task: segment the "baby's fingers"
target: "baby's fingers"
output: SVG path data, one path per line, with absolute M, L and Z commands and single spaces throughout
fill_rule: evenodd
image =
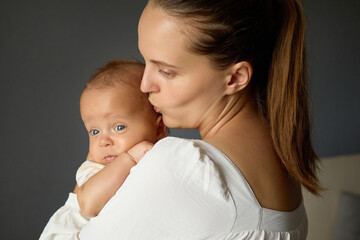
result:
M 128 150 L 127 153 L 131 155 L 133 157 L 134 161 L 138 163 L 145 154 L 148 151 L 152 148 L 154 144 L 150 142 L 146 141 L 144 141 L 137 144 Z

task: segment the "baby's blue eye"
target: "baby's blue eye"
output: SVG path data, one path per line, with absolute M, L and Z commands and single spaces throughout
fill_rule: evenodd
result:
M 121 131 L 126 128 L 125 127 L 124 125 L 116 125 L 115 130 L 117 131 Z
M 91 135 L 95 135 L 99 134 L 99 130 L 95 129 L 93 130 L 91 130 L 90 133 Z

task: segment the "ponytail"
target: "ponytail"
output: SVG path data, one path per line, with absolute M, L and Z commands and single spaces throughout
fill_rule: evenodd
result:
M 277 0 L 278 4 L 274 9 L 278 9 L 274 16 L 278 16 L 278 34 L 273 53 L 269 71 L 269 77 L 267 89 L 267 104 L 266 108 L 272 139 L 278 156 L 291 177 L 298 181 L 313 194 L 318 195 L 321 189 L 316 174 L 318 158 L 312 148 L 310 132 L 310 122 L 308 108 L 308 92 L 306 80 L 307 76 L 306 68 L 305 47 L 305 31 L 304 27 L 305 23 L 303 11 L 300 0 Z
M 267 119 L 270 129 L 271 136 L 278 156 L 291 177 L 303 185 L 311 192 L 318 195 L 321 189 L 316 176 L 317 164 L 318 159 L 311 145 L 310 124 L 307 102 L 305 43 L 304 17 L 301 0 L 243 0 L 239 1 L 229 0 L 214 1 L 198 0 L 148 0 L 155 6 L 159 7 L 172 16 L 186 20 L 191 27 L 186 30 L 189 35 L 188 47 L 190 51 L 208 57 L 213 65 L 220 69 L 226 68 L 237 62 L 247 61 L 253 66 L 254 72 L 250 85 L 260 114 Z

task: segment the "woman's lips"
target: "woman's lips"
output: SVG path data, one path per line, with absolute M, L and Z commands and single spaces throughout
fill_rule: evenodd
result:
M 153 107 L 154 111 L 158 113 L 160 112 L 160 109 L 158 107 L 154 106 Z
M 160 112 L 160 109 L 154 105 L 152 101 L 149 99 L 151 98 L 148 99 L 150 103 L 153 107 L 154 111 L 158 113 Z
M 104 160 L 107 162 L 110 162 L 114 160 L 117 156 L 115 155 L 109 155 L 105 157 L 104 156 Z

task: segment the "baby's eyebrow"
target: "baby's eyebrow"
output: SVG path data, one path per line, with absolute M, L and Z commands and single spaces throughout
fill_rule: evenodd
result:
M 122 124 L 128 123 L 129 119 L 129 115 L 131 115 L 131 113 L 126 114 L 114 113 L 110 113 L 107 113 L 101 116 L 101 118 L 111 119 L 111 121 L 117 121 Z M 84 116 L 82 119 L 85 126 L 85 127 L 93 125 L 97 123 L 97 117 L 89 116 Z
M 116 113 L 109 113 L 107 114 L 103 117 L 108 118 L 112 118 L 127 119 L 128 117 L 128 115 L 124 114 Z

